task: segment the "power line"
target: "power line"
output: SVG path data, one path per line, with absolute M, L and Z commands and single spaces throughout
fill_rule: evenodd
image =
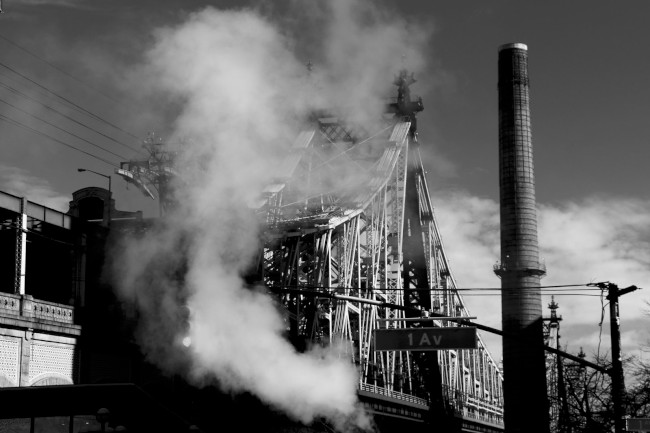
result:
M 38 92 L 39 96 L 45 97 L 58 103 L 61 103 L 60 98 L 56 95 L 49 91 L 44 91 L 42 85 L 41 88 L 29 88 L 30 91 Z M 0 70 L 0 74 L 5 80 L 9 80 L 20 85 L 25 85 L 25 83 L 19 80 L 14 77 L 13 78 L 6 73 L 6 71 Z M 67 104 L 63 104 L 68 108 L 82 115 L 88 115 L 83 109 Z M 9 86 L 7 83 L 5 86 Z
M 0 75 L 4 80 L 8 80 L 14 83 L 21 85 L 25 85 L 25 83 L 21 80 L 16 77 L 11 75 L 10 71 L 0 70 Z M 51 94 L 47 93 L 41 89 L 33 88 L 32 90 L 37 93 L 41 96 L 54 100 L 56 99 Z M 80 110 L 73 107 L 68 107 L 80 113 L 85 114 Z
M 86 139 L 64 129 L 55 125 L 54 124 L 36 116 L 12 104 L 7 102 L 0 98 L 0 102 L 10 106 L 16 110 L 26 114 L 40 121 L 45 123 L 50 126 L 70 135 L 104 151 L 120 158 L 127 159 L 124 156 L 117 154 L 98 145 Z
M 46 108 L 73 122 L 94 132 L 114 142 L 137 152 L 142 154 L 144 153 L 140 151 L 127 144 L 121 142 L 79 121 L 57 110 L 57 109 L 35 99 L 17 89 L 14 88 L 6 84 L 0 82 L 0 86 L 1 86 L 9 90 Z
M 27 49 L 21 46 L 10 40 L 4 35 L 0 34 L 0 39 L 2 39 L 6 42 L 23 51 L 39 60 L 43 62 L 54 69 L 62 73 L 72 79 L 84 85 L 90 89 L 100 94 L 110 100 L 119 104 L 121 103 L 110 96 L 91 86 L 87 83 L 55 65 L 46 60 Z
M 594 297 L 598 297 L 601 295 L 596 294 L 574 293 L 553 293 L 553 296 L 581 296 Z M 462 295 L 465 296 L 474 297 L 481 296 L 501 296 L 500 294 L 496 293 L 466 293 Z M 545 294 L 547 293 L 543 293 L 541 294 Z
M 559 285 L 557 286 L 549 286 L 527 287 L 509 287 L 506 289 L 523 290 L 535 290 L 540 289 L 545 292 L 562 292 L 561 288 L 574 288 L 571 290 L 596 291 L 597 289 L 587 287 L 583 288 L 575 288 L 585 285 Z M 473 288 L 457 288 L 454 290 L 463 291 L 500 291 L 505 290 L 500 287 L 496 288 L 480 287 L 475 287 Z
M 299 289 L 314 290 L 327 290 L 334 291 L 349 290 L 367 292 L 377 292 L 381 293 L 393 291 L 406 291 L 429 290 L 429 289 L 409 288 L 408 289 L 400 288 L 391 289 L 383 288 L 353 287 L 327 286 L 299 285 L 283 285 L 282 287 Z M 554 285 L 534 287 L 514 287 L 508 289 L 521 290 L 526 290 L 543 289 L 544 294 L 557 293 L 565 293 L 565 291 L 552 289 L 573 287 L 572 291 L 580 290 L 581 291 L 600 291 L 599 288 L 586 287 L 583 289 L 574 289 L 577 287 L 588 286 L 588 282 L 584 284 L 574 284 Z M 504 291 L 499 287 L 487 288 L 489 287 L 477 287 L 473 288 L 465 287 L 467 288 L 430 289 L 433 292 L 439 292 L 450 291 L 455 292 L 484 291 Z M 591 295 L 595 297 L 600 295 Z
M 605 308 L 609 303 L 609 301 L 606 305 L 604 302 L 604 288 L 599 288 L 601 291 L 600 295 L 601 311 L 601 318 L 599 324 L 598 323 L 599 329 L 599 333 L 597 351 L 596 357 L 600 356 L 600 351 L 602 336 L 602 330 L 603 332 L 602 326 L 604 321 L 605 313 Z
M 113 167 L 119 167 L 117 164 L 100 157 L 69 144 L 55 138 L 47 134 L 37 130 L 24 124 L 20 122 L 0 114 L 0 120 L 3 120 L 9 123 L 37 134 L 45 137 L 51 140 L 78 151 L 103 162 Z
M 0 62 L 0 66 L 1 66 L 10 71 L 41 88 L 47 92 L 59 98 L 69 104 L 81 110 L 88 115 L 120 131 L 137 139 L 140 139 L 136 136 L 114 124 L 91 112 L 76 104 L 70 100 L 62 96 L 24 75 L 12 68 Z

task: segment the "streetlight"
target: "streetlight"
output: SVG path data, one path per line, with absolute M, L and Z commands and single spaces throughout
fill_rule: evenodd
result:
M 111 176 L 100 173 L 93 170 L 82 168 L 78 168 L 77 171 L 80 172 L 87 172 L 85 171 L 91 172 L 108 179 L 108 189 L 109 193 L 108 210 L 108 224 L 110 227 L 111 221 L 111 199 L 112 195 L 111 186 Z

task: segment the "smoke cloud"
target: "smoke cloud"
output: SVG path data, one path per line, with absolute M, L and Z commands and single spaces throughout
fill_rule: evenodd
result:
M 184 141 L 178 153 L 176 168 L 181 174 L 174 184 L 175 205 L 157 227 L 140 238 L 126 240 L 115 254 L 115 275 L 122 298 L 139 315 L 139 340 L 148 358 L 169 372 L 185 371 L 196 384 L 217 384 L 227 392 L 249 392 L 306 425 L 323 416 L 340 430 L 352 427 L 370 429 L 371 421 L 357 400 L 358 371 L 335 347 L 314 349 L 300 354 L 284 339 L 285 324 L 275 301 L 260 290 L 247 288 L 241 279 L 259 250 L 260 226 L 248 206 L 278 173 L 275 167 L 286 154 L 311 109 L 332 108 L 339 114 L 355 115 L 353 120 L 368 130 L 375 126 L 368 120 L 381 116 L 390 84 L 401 67 L 400 58 L 404 53 L 416 64 L 418 44 L 403 27 L 404 23 L 384 20 L 379 11 L 362 2 L 336 0 L 327 8 L 315 2 L 301 11 L 308 16 L 315 8 L 327 11 L 321 50 L 325 54 L 312 75 L 295 53 L 296 41 L 259 11 L 205 9 L 191 14 L 179 25 L 158 29 L 145 65 L 131 79 L 152 92 L 163 93 L 179 109 L 168 142 Z
M 370 2 L 336 0 L 331 3 L 331 20 L 326 34 L 324 50 L 327 68 L 323 75 L 331 99 L 327 101 L 330 105 L 338 106 L 345 112 L 347 117 L 364 125 L 368 125 L 381 116 L 388 83 L 392 81 L 398 69 L 406 68 L 412 71 L 422 71 L 425 67 L 421 53 L 426 49 L 426 45 L 431 35 L 430 31 L 401 19 L 398 14 L 391 13 Z

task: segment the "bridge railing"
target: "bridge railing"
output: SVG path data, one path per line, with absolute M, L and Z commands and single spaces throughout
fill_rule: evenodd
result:
M 475 396 L 444 386 L 443 387 L 445 392 L 450 403 L 455 409 L 458 414 L 464 417 L 495 424 L 503 424 L 503 407 L 487 399 Z
M 360 383 L 359 388 L 360 390 L 392 398 L 414 404 L 416 404 L 428 407 L 429 403 L 428 400 L 408 394 L 403 393 L 396 391 L 389 390 L 380 386 L 372 385 L 364 383 Z
M 445 394 L 449 403 L 453 406 L 457 414 L 465 418 L 473 419 L 479 421 L 499 425 L 503 425 L 503 408 L 487 399 L 474 396 L 443 386 L 443 394 Z M 359 389 L 363 391 L 403 401 L 409 403 L 428 407 L 430 402 L 426 399 L 403 393 L 390 390 L 379 386 L 363 383 L 359 383 Z

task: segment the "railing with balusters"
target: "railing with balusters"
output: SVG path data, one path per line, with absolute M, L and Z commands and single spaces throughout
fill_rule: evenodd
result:
M 46 301 L 33 299 L 31 295 L 22 295 L 7 293 L 0 293 L 0 314 L 32 319 L 32 318 L 67 324 L 74 324 L 74 307 L 69 305 L 60 304 Z

